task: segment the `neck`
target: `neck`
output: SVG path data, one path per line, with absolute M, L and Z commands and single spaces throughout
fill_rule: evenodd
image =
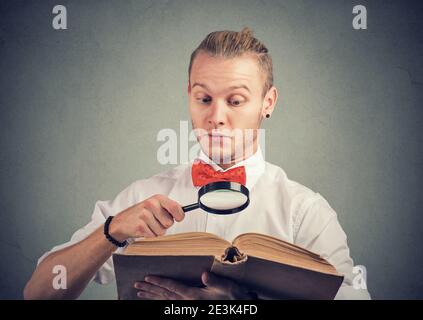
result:
M 228 169 L 229 168 L 242 161 L 241 159 L 240 161 L 236 161 L 235 163 L 235 161 L 227 164 L 218 164 L 219 168 L 220 167 L 224 170 Z

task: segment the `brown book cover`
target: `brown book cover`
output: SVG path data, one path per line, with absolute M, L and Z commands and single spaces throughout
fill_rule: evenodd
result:
M 333 299 L 343 281 L 343 276 L 337 272 L 335 268 L 318 255 L 302 248 L 279 239 L 261 234 L 253 233 L 248 233 L 240 235 L 231 243 L 212 234 L 201 232 L 191 232 L 140 240 L 131 244 L 121 253 L 113 253 L 113 258 L 119 299 L 137 299 L 137 291 L 134 286 L 135 281 L 143 281 L 145 276 L 150 275 L 162 276 L 181 281 L 188 285 L 202 286 L 201 277 L 202 272 L 207 271 L 232 279 L 245 286 L 251 291 L 255 291 L 260 299 Z

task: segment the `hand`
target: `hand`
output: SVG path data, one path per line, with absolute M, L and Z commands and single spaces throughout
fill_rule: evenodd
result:
M 132 237 L 134 238 L 143 237 L 149 238 L 164 235 L 167 229 L 172 226 L 175 220 L 179 222 L 183 220 L 185 216 L 182 208 L 178 203 L 163 195 L 155 195 L 121 212 L 114 217 L 109 227 L 109 234 L 115 239 L 120 242 Z
M 193 287 L 187 286 L 178 281 L 162 277 L 154 276 L 148 276 L 145 278 L 145 282 L 136 282 L 134 286 L 135 288 L 140 290 L 137 294 L 139 298 L 143 299 L 166 300 L 250 300 L 258 297 L 255 294 L 251 293 L 244 287 L 229 279 L 224 278 L 208 272 L 204 272 L 201 277 L 202 281 L 205 286 L 204 288 Z

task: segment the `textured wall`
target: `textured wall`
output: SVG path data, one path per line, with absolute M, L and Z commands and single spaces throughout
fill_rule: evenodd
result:
M 225 29 L 240 30 L 244 25 L 253 28 L 257 37 L 267 44 L 274 59 L 275 85 L 280 89 L 280 99 L 273 117 L 266 122 L 266 160 L 283 167 L 291 178 L 324 195 L 338 213 L 339 219 L 348 236 L 351 252 L 356 264 L 366 265 L 368 272 L 368 285 L 373 298 L 423 298 L 422 207 L 422 125 L 423 77 L 422 4 L 400 1 L 184 1 L 0 1 L 0 160 L 1 201 L 0 222 L 0 298 L 19 298 L 39 256 L 54 245 L 67 241 L 75 230 L 88 222 L 96 199 L 110 199 L 131 182 L 169 168 L 161 166 L 156 160 L 157 132 L 162 128 L 179 128 L 179 120 L 188 120 L 186 88 L 188 59 L 191 52 L 208 32 Z M 352 6 L 365 3 L 368 10 L 368 31 L 357 31 L 352 28 Z M 68 30 L 56 31 L 51 27 L 52 9 L 55 4 L 66 5 L 68 12 Z M 115 286 L 102 287 L 92 283 L 81 298 L 115 298 Z

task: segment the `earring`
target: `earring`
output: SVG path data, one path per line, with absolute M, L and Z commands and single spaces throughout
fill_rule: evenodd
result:
M 270 118 L 270 114 L 266 114 L 266 118 Z

